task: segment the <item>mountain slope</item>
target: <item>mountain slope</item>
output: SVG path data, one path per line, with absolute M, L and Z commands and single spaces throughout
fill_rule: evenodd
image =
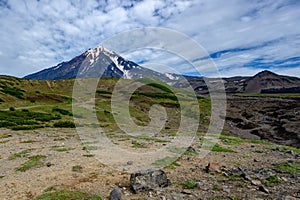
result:
M 150 77 L 159 79 L 164 80 L 169 80 L 169 78 L 164 74 L 142 67 L 131 61 L 126 60 L 116 53 L 108 50 L 102 46 L 100 46 L 94 49 L 91 49 L 76 57 L 67 62 L 63 62 L 58 65 L 24 77 L 26 79 L 49 80 L 54 80 L 74 78 L 78 77 L 95 77 L 118 78 L 122 78 L 126 79 L 137 78 Z
M 256 94 L 265 93 L 263 94 L 270 93 L 300 93 L 300 78 L 279 75 L 267 70 L 265 70 L 251 77 L 243 76 L 239 76 L 227 78 L 223 78 L 225 87 L 226 93 L 232 94 L 237 93 Z M 209 93 L 206 81 L 212 83 L 216 80 L 214 78 L 192 77 L 185 76 L 197 94 L 201 95 L 205 95 Z M 182 83 L 179 81 L 173 84 L 173 86 L 181 88 L 187 87 L 187 85 Z

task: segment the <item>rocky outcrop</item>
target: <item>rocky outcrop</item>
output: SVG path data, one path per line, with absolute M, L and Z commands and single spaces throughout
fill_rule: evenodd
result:
M 288 145 L 300 148 L 300 128 L 299 124 L 300 118 L 300 100 L 294 99 L 264 98 L 243 97 L 243 98 L 236 97 L 228 99 L 228 106 L 227 113 L 225 130 L 230 132 L 234 135 L 250 139 L 262 139 L 284 145 Z
M 157 169 L 150 169 L 146 170 L 138 171 L 136 172 L 131 174 L 130 181 L 130 186 L 134 193 L 142 192 L 152 190 L 159 187 L 166 187 L 170 185 L 171 184 L 169 179 L 168 179 L 166 174 L 163 170 Z

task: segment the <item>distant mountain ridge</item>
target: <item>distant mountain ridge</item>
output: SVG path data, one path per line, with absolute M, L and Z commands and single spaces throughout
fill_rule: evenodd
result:
M 53 67 L 25 76 L 24 79 L 50 80 L 69 79 L 79 77 L 95 77 L 118 78 L 130 79 L 135 78 L 143 78 L 147 77 L 159 79 L 175 87 L 180 88 L 187 89 L 191 86 L 198 95 L 207 95 L 212 91 L 216 91 L 219 89 L 212 86 L 211 87 L 209 92 L 207 84 L 211 85 L 218 79 L 212 78 L 185 76 L 168 73 L 164 74 L 141 66 L 131 61 L 125 59 L 116 53 L 107 49 L 102 46 L 99 46 L 94 49 L 89 50 L 80 55 L 75 57 L 69 61 L 61 63 Z M 223 78 L 226 93 L 295 93 L 300 93 L 300 78 L 279 75 L 267 70 L 265 70 L 253 76 L 248 77 L 239 76 L 237 77 Z

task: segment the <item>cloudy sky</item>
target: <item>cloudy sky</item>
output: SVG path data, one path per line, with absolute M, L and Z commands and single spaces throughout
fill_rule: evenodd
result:
M 89 0 L 0 0 L 0 74 L 4 74 L 22 77 L 30 73 L 54 66 L 63 61 L 67 61 L 89 49 L 97 46 L 109 38 L 125 31 L 129 31 L 135 28 L 154 27 L 164 27 L 183 33 L 203 46 L 216 64 L 222 76 L 245 75 L 252 75 L 264 69 L 268 69 L 275 72 L 300 77 L 300 1 L 296 0 L 183 0 Z M 160 63 L 163 58 L 160 54 L 151 50 L 142 50 L 125 56 L 139 64 Z M 194 72 L 185 68 L 181 62 L 177 62 L 170 56 L 161 64 L 176 66 L 176 70 L 185 74 L 193 74 Z M 160 66 L 157 70 L 164 72 L 169 70 Z

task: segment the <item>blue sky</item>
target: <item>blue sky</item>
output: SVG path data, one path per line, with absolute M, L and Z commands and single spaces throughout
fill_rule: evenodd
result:
M 300 77 L 300 0 L 229 0 L 225 1 L 221 0 L 137 0 L 133 1 L 129 0 L 124 1 L 114 0 L 105 1 L 87 0 L 6 0 L 0 0 L 0 74 L 4 74 L 22 77 L 30 73 L 54 66 L 63 61 L 67 61 L 89 49 L 97 46 L 107 39 L 119 33 L 137 28 L 150 27 L 163 27 L 172 29 L 183 33 L 195 40 L 206 49 L 218 68 L 222 76 L 253 75 L 262 70 L 267 69 L 282 74 Z M 175 66 L 178 72 L 186 74 L 194 74 L 192 70 L 188 69 L 182 61 L 151 50 L 145 50 L 125 55 L 124 57 L 138 63 L 160 63 L 164 65 Z M 168 68 L 160 67 L 152 69 L 167 73 Z M 205 63 L 198 70 L 205 70 Z

